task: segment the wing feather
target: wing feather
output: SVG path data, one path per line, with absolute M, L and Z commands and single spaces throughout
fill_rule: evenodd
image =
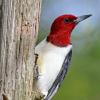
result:
M 61 69 L 59 73 L 56 78 L 56 79 L 51 87 L 48 92 L 48 94 L 45 99 L 46 100 L 51 100 L 48 98 L 51 98 L 53 94 L 54 95 L 55 94 L 54 91 L 55 93 L 60 86 L 61 84 L 64 79 L 68 69 L 69 64 L 71 60 L 72 54 L 72 48 L 66 56 Z M 55 91 L 55 90 L 56 90 L 56 91 Z

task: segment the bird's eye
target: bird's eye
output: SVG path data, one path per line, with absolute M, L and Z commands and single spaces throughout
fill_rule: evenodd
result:
M 64 22 L 66 23 L 73 22 L 73 20 L 67 18 L 63 20 L 65 21 Z
M 69 22 L 69 19 L 65 18 L 67 19 L 64 19 L 65 24 L 66 23 Z

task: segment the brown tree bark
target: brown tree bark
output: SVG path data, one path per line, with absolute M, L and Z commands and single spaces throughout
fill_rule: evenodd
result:
M 0 0 L 0 100 L 34 100 L 33 86 L 34 70 L 34 62 L 35 58 L 34 53 L 34 48 L 36 39 L 38 32 L 39 21 L 40 17 L 41 3 L 43 1 L 39 0 Z

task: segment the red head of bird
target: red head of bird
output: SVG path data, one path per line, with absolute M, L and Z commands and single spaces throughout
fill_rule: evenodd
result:
M 60 16 L 54 20 L 53 24 L 52 24 L 50 33 L 48 37 L 47 36 L 47 41 L 52 43 L 53 44 L 57 46 L 63 47 L 66 46 L 71 43 L 70 36 L 71 38 L 71 33 L 72 31 L 78 23 L 82 21 L 91 16 L 92 15 L 85 15 L 78 17 L 77 17 L 73 15 L 63 15 L 61 16 Z

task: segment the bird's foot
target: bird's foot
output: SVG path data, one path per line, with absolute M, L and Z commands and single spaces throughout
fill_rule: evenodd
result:
M 38 56 L 38 54 L 35 54 L 35 59 L 34 72 L 34 79 L 36 79 L 37 80 L 39 75 L 37 62 Z
M 43 93 L 38 92 L 34 92 L 35 98 L 34 96 L 34 100 L 44 100 L 45 95 L 41 94 Z

